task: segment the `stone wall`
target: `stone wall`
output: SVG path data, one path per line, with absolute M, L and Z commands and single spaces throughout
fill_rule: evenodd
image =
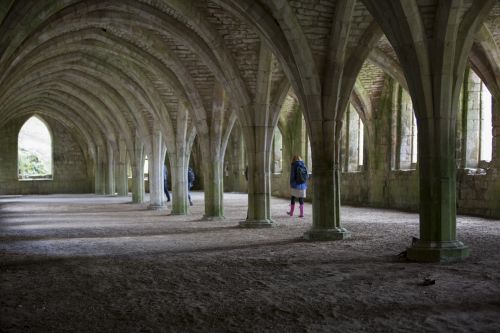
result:
M 223 180 L 224 191 L 231 192 L 247 192 L 248 186 L 245 176 L 245 169 L 247 164 L 246 160 L 247 160 L 244 140 L 239 123 L 237 122 L 233 128 L 226 149 L 224 161 L 224 182 Z
M 18 138 L 18 133 L 25 122 L 28 118 L 22 117 L 11 121 L 0 129 L 0 194 L 40 194 L 63 193 L 89 193 L 93 192 L 93 181 L 92 170 L 88 170 L 87 162 L 80 146 L 68 130 L 64 128 L 62 124 L 50 118 L 44 118 L 52 134 L 53 168 L 53 180 L 18 180 L 17 170 Z

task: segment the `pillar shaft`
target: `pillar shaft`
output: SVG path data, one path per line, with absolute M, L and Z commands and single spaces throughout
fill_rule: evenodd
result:
M 500 97 L 496 101 L 494 98 L 492 107 L 493 117 L 493 136 L 492 159 L 492 165 L 496 170 L 498 174 L 500 171 Z M 493 208 L 492 216 L 500 216 L 500 200 L 497 199 L 500 198 L 500 181 L 498 181 L 493 185 L 493 189 L 489 194 L 491 205 Z
M 114 172 L 115 168 L 115 157 L 113 153 L 113 148 L 112 150 L 111 145 L 108 144 L 107 153 L 107 162 L 105 168 L 105 194 L 110 195 L 114 195 L 115 191 L 115 176 Z
M 115 168 L 115 177 L 116 191 L 119 197 L 120 196 L 127 196 L 128 194 L 128 183 L 127 168 L 127 164 L 120 161 L 116 163 Z
M 218 159 L 213 159 L 213 160 L 204 162 L 204 182 L 205 204 L 205 218 L 222 218 L 224 214 L 223 209 L 223 167 L 222 162 Z
M 424 261 L 437 261 L 459 259 L 468 256 L 468 249 L 456 239 L 456 180 L 455 139 L 455 128 L 449 125 L 455 123 L 449 118 L 422 119 L 418 134 L 419 138 L 418 144 L 419 150 L 418 158 L 419 162 L 420 208 L 420 239 L 415 245 L 408 249 L 408 257 L 413 260 Z
M 183 105 L 179 105 L 180 110 L 177 114 L 175 140 L 175 151 L 169 152 L 169 159 L 171 168 L 172 204 L 171 214 L 176 215 L 188 215 L 188 192 L 187 173 L 189 157 L 189 145 L 194 139 L 194 130 L 188 137 L 188 112 Z
M 188 212 L 188 202 L 187 195 L 188 191 L 187 176 L 187 161 L 182 155 L 180 158 L 175 154 L 169 154 L 169 158 L 171 162 L 171 166 L 172 196 L 172 209 L 171 213 L 174 215 L 186 215 Z
M 161 209 L 164 207 L 163 194 L 163 179 L 162 138 L 160 130 L 155 130 L 152 136 L 152 151 L 151 155 L 149 159 L 149 179 L 150 201 L 149 209 Z
M 420 135 L 419 145 L 420 151 L 419 157 L 420 185 L 420 238 L 424 241 L 456 241 L 456 224 L 455 220 L 456 212 L 456 171 L 454 154 L 450 153 L 455 149 L 454 129 L 449 129 L 449 119 L 443 119 L 433 119 L 434 127 L 437 127 L 433 137 L 433 143 L 429 142 L 429 138 Z M 420 131 L 425 133 L 425 130 Z
M 143 149 L 142 144 L 136 142 L 135 147 L 135 152 L 132 165 L 132 201 L 135 203 L 144 203 L 144 170 Z
M 100 195 L 105 194 L 105 171 L 104 150 L 102 146 L 97 146 L 97 152 L 95 168 L 95 193 Z
M 241 223 L 240 226 L 245 227 L 269 227 L 273 225 L 271 217 L 270 203 L 271 195 L 271 180 L 270 161 L 273 127 L 269 126 L 255 126 L 246 129 L 246 133 L 253 133 L 253 145 L 248 145 L 248 216 L 246 221 Z
M 127 163 L 127 150 L 125 141 L 123 139 L 119 141 L 118 155 L 115 161 L 115 181 L 116 191 L 119 196 L 128 196 L 128 186 Z
M 492 157 L 492 161 L 494 161 L 495 168 L 500 171 L 500 98 L 497 100 L 493 99 L 493 104 L 492 108 L 493 116 L 492 120 L 493 124 L 493 144 L 492 151 L 493 149 Z
M 212 109 L 212 117 L 209 129 L 209 135 L 199 135 L 199 142 L 202 148 L 203 163 L 204 183 L 205 207 L 205 217 L 210 219 L 215 218 L 223 218 L 223 152 L 221 151 L 225 109 L 225 96 L 224 87 L 220 84 L 215 84 L 214 89 Z
M 274 113 L 279 112 L 279 108 L 271 108 L 271 101 L 272 69 L 272 52 L 263 44 L 261 44 L 259 56 L 259 66 L 256 91 L 253 107 L 251 111 L 253 119 L 242 127 L 247 147 L 248 161 L 248 216 L 246 221 L 240 224 L 243 227 L 268 227 L 273 225 L 270 211 L 271 181 L 270 174 L 272 141 L 275 123 L 273 123 Z
M 312 140 L 311 145 L 314 170 L 312 181 L 314 182 L 313 191 L 313 224 L 312 229 L 305 233 L 304 238 L 308 240 L 332 240 L 349 238 L 350 234 L 347 230 L 341 227 L 340 220 L 340 164 L 336 156 L 337 154 L 334 143 L 335 121 L 318 121 L 312 123 L 316 130 L 311 131 Z

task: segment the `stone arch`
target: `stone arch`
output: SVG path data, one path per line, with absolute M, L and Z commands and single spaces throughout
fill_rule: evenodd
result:
M 43 115 L 45 118 L 49 118 L 63 125 L 68 130 L 72 130 L 71 134 L 80 148 L 87 163 L 87 177 L 93 177 L 92 168 L 96 160 L 96 148 L 99 142 L 104 142 L 101 133 L 90 133 L 94 130 L 87 124 L 86 125 L 84 120 L 79 118 L 77 114 L 68 114 L 66 107 L 64 110 L 60 110 L 54 105 L 47 105 L 42 101 L 40 101 L 33 105 L 29 105 L 19 108 L 14 116 L 6 120 L 6 123 L 18 117 L 26 117 L 35 114 Z
M 20 128 L 18 134 L 18 149 L 17 160 L 18 172 L 17 172 L 19 179 L 52 179 L 53 175 L 53 135 L 50 127 L 44 119 L 39 115 L 35 113 L 26 120 Z M 31 130 L 31 135 L 35 135 L 38 133 L 33 133 L 32 131 L 37 129 L 32 126 L 39 126 L 39 131 L 36 144 L 38 150 L 43 150 L 46 152 L 36 151 L 30 151 L 30 147 L 29 138 L 27 137 Z M 27 161 L 28 156 L 24 156 L 27 154 L 31 154 L 33 161 Z M 22 153 L 23 148 L 27 153 Z M 37 165 L 32 165 L 34 161 Z M 32 142 L 31 146 L 36 143 Z
M 472 67 L 485 83 L 497 102 L 500 98 L 500 51 L 494 40 L 492 35 L 488 28 L 483 23 L 483 25 L 477 34 L 475 41 L 472 47 L 469 59 Z

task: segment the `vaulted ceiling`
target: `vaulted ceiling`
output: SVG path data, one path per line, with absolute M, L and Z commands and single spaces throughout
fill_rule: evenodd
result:
M 232 112 L 243 122 L 251 121 L 246 108 L 256 97 L 259 66 L 259 54 L 262 47 L 270 48 L 273 54 L 271 95 L 277 95 L 290 90 L 308 90 L 294 78 L 307 72 L 307 66 L 317 66 L 317 72 L 324 73 L 335 26 L 350 22 L 350 31 L 341 42 L 354 56 L 360 44 L 373 45 L 357 79 L 362 91 L 355 87 L 355 94 L 367 94 L 369 102 L 376 105 L 384 75 L 389 75 L 406 87 L 405 78 L 395 52 L 362 2 L 356 1 L 351 16 L 338 16 L 336 1 L 315 0 L 289 1 L 287 6 L 280 7 L 281 0 L 271 4 L 265 1 L 231 0 L 57 0 L 46 1 L 12 0 L 1 2 L 0 14 L 0 127 L 14 117 L 36 113 L 59 119 L 88 141 L 89 147 L 106 143 L 116 146 L 118 140 L 125 140 L 129 150 L 133 150 L 134 137 L 148 137 L 153 126 L 159 126 L 165 136 L 167 147 L 174 144 L 176 123 L 180 112 L 189 114 L 189 126 L 200 133 L 207 132 L 214 112 L 213 101 L 215 84 L 221 84 L 226 91 L 227 119 Z M 495 97 L 500 96 L 500 3 L 496 3 L 478 34 L 470 56 L 470 64 L 486 83 Z M 282 41 L 283 36 L 296 43 L 295 47 L 308 46 L 315 64 L 288 61 L 294 51 Z M 421 1 L 420 8 L 423 20 L 433 20 L 437 1 Z M 268 19 L 278 14 L 288 17 L 279 21 L 286 22 L 287 26 Z M 294 29 L 300 29 L 305 39 L 292 39 Z

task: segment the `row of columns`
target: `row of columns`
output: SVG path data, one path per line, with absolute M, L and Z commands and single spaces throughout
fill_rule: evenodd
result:
M 482 17 L 494 1 L 486 0 L 485 5 L 475 4 L 467 15 L 460 19 L 459 1 L 452 1 L 438 8 L 438 15 L 444 19 L 436 23 L 435 36 L 428 38 L 420 24 L 417 7 L 408 6 L 400 0 L 390 4 L 371 0 L 363 0 L 365 5 L 381 26 L 374 25 L 366 40 L 362 40 L 359 58 L 349 59 L 344 26 L 340 25 L 333 30 L 334 37 L 332 55 L 325 72 L 329 75 L 322 89 L 319 104 L 316 95 L 308 95 L 302 92 L 306 119 L 311 137 L 312 158 L 314 167 L 313 226 L 304 236 L 308 240 L 345 239 L 351 234 L 341 226 L 340 209 L 340 170 L 339 147 L 341 122 L 357 75 L 369 51 L 380 38 L 383 30 L 399 56 L 416 112 L 418 123 L 420 194 L 420 240 L 407 251 L 411 259 L 426 261 L 451 260 L 468 256 L 468 249 L 456 239 L 456 185 L 455 154 L 456 113 L 459 87 L 465 68 L 465 60 L 479 21 L 476 17 Z M 255 95 L 251 105 L 243 106 L 246 115 L 240 120 L 248 154 L 248 216 L 241 227 L 267 227 L 273 224 L 270 213 L 270 166 L 271 146 L 276 116 L 271 102 L 272 53 L 262 45 L 260 51 Z M 222 154 L 224 95 L 222 87 L 216 87 L 210 130 L 199 137 L 203 158 L 206 217 L 223 217 Z M 187 185 L 186 172 L 189 159 L 189 145 L 187 125 L 187 112 L 179 112 L 176 133 L 176 150 L 169 152 L 174 190 L 173 213 L 184 215 L 187 211 Z M 156 209 L 163 205 L 162 167 L 164 158 L 161 131 L 155 128 L 150 139 L 150 179 L 151 207 Z M 96 193 L 109 193 L 115 190 L 113 168 L 115 157 L 110 149 L 98 146 L 96 166 Z M 133 202 L 143 202 L 143 165 L 144 145 L 136 143 L 133 167 L 134 173 Z M 353 3 L 340 0 L 339 18 L 350 18 L 354 9 Z M 409 36 L 413 37 L 408 43 L 402 44 Z
M 117 145 L 100 146 L 96 147 L 94 171 L 95 177 L 95 194 L 127 196 L 129 191 L 128 184 L 128 163 L 129 161 L 132 173 L 132 203 L 143 203 L 145 190 L 144 183 L 144 163 L 146 154 L 149 158 L 148 163 L 150 203 L 148 208 L 154 210 L 164 209 L 164 184 L 163 173 L 164 163 L 167 151 L 163 134 L 159 126 L 154 125 L 148 138 L 143 138 L 136 132 L 133 151 L 128 151 L 125 140 L 120 139 Z M 196 133 L 193 128 L 189 128 L 188 115 L 187 110 L 182 110 L 178 114 L 175 133 L 175 150 L 169 153 L 172 193 L 172 214 L 179 215 L 184 215 L 188 213 L 187 186 L 187 172 L 189 161 L 189 155 Z

